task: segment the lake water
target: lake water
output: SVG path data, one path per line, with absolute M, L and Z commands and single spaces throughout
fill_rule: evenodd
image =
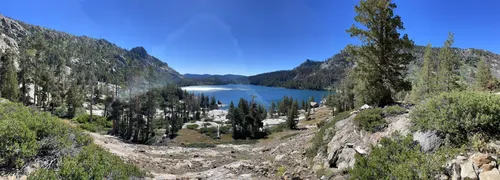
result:
M 293 97 L 294 100 L 297 99 L 300 105 L 301 101 L 303 100 L 307 101 L 311 95 L 315 97 L 315 101 L 319 102 L 323 96 L 328 95 L 328 91 L 303 90 L 289 89 L 284 88 L 270 87 L 251 85 L 230 84 L 228 85 L 212 85 L 194 86 L 190 86 L 182 87 L 183 90 L 197 94 L 203 93 L 206 96 L 214 96 L 224 104 L 228 105 L 232 100 L 236 107 L 240 98 L 245 98 L 251 100 L 254 95 L 256 101 L 265 105 L 267 109 L 273 101 L 277 102 L 283 99 L 284 96 Z M 222 108 L 223 110 L 228 108 L 227 106 Z

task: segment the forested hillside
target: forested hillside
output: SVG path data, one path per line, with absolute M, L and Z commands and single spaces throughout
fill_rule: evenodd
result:
M 147 81 L 156 84 L 164 84 L 181 81 L 184 77 L 166 64 L 155 57 L 149 55 L 143 47 L 136 47 L 129 50 L 121 48 L 114 44 L 103 39 L 96 39 L 84 36 L 76 36 L 62 32 L 20 22 L 0 15 L 0 48 L 3 52 L 8 49 L 12 50 L 13 59 L 19 64 L 18 69 L 27 73 L 31 73 L 29 76 L 35 77 L 40 76 L 44 73 L 48 73 L 46 76 L 74 79 L 78 77 L 89 76 L 87 79 L 93 79 L 96 81 L 121 85 L 129 85 L 142 83 Z M 67 87 L 70 82 L 61 79 L 60 83 Z M 30 78 L 31 82 L 37 79 Z
M 240 75 L 235 75 L 231 74 L 221 75 L 200 74 L 199 74 L 184 74 L 185 77 L 188 78 L 192 79 L 193 84 L 214 85 L 235 84 L 248 84 L 248 79 L 246 76 Z
M 250 84 L 269 86 L 276 86 L 297 89 L 310 89 L 323 90 L 338 83 L 343 78 L 345 69 L 351 66 L 351 63 L 346 60 L 346 53 L 339 53 L 324 62 L 308 60 L 292 70 L 284 70 L 260 74 L 249 77 Z
M 283 70 L 265 73 L 252 76 L 249 76 L 250 84 L 268 86 L 274 86 L 298 89 L 315 89 L 319 90 L 326 89 L 338 85 L 345 75 L 345 70 L 353 67 L 354 63 L 348 61 L 348 54 L 344 51 L 337 54 L 323 62 L 307 60 L 297 67 L 291 70 Z M 473 82 L 475 75 L 477 62 L 483 57 L 490 65 L 493 75 L 500 78 L 500 55 L 484 50 L 469 48 L 468 49 L 452 48 L 452 50 L 457 57 L 465 66 L 462 67 L 460 71 L 463 71 L 464 78 L 469 83 Z M 422 65 L 425 46 L 417 46 L 413 47 L 412 54 L 417 58 L 409 64 L 407 73 L 410 80 L 415 78 L 415 73 Z M 440 48 L 432 48 L 432 55 L 437 57 Z

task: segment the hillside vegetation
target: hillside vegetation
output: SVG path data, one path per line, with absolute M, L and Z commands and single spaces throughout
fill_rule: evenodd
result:
M 69 126 L 56 117 L 49 114 L 25 107 L 22 104 L 9 102 L 3 99 L 0 105 L 0 139 L 0 168 L 21 171 L 33 171 L 33 169 L 29 170 L 29 167 L 40 167 L 40 169 L 33 173 L 28 179 L 101 179 L 105 178 L 118 179 L 128 179 L 131 177 L 143 177 L 144 173 L 139 170 L 135 166 L 126 164 L 117 157 L 106 151 L 94 145 L 91 138 L 82 131 Z

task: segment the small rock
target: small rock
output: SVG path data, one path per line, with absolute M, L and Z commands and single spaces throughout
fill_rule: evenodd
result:
M 413 134 L 413 140 L 419 142 L 419 143 L 421 146 L 421 150 L 425 152 L 430 152 L 440 147 L 443 142 L 443 139 L 440 138 L 435 131 L 427 131 L 423 132 L 419 131 Z
M 460 174 L 460 166 L 456 164 L 453 164 L 452 167 L 452 178 L 450 179 L 455 180 L 460 180 L 461 177 L 460 176 L 461 172 Z
M 462 179 L 466 179 L 475 180 L 478 178 L 473 166 L 472 162 L 470 160 L 464 163 L 465 164 L 460 165 L 460 171 L 461 169 L 460 175 Z
M 361 109 L 359 110 L 371 109 L 372 107 L 366 104 L 365 104 L 359 108 Z
M 271 148 L 265 148 L 264 150 L 263 148 L 261 152 L 266 152 L 271 150 Z
M 483 164 L 481 167 L 481 169 L 484 173 L 484 171 L 489 171 L 496 167 L 496 165 L 497 165 L 495 161 L 491 161 L 491 162 L 487 164 Z
M 275 157 L 275 161 L 279 161 L 284 158 L 285 155 L 278 155 Z
M 497 168 L 493 168 L 493 169 L 489 171 L 483 172 L 479 174 L 479 178 L 482 180 L 499 180 L 500 178 L 500 173 L 498 169 Z
M 360 147 L 361 146 L 358 146 L 353 149 L 355 149 L 357 153 L 364 155 L 368 154 L 368 152 Z
M 440 175 L 435 179 L 444 180 L 448 180 L 449 177 L 446 175 L 442 174 Z
M 476 164 L 476 167 L 480 167 L 484 164 L 489 164 L 491 162 L 492 158 L 487 154 L 481 153 L 477 153 L 472 156 L 472 159 L 474 163 L 475 166 Z
M 467 157 L 463 156 L 459 156 L 461 155 L 457 156 L 457 158 L 456 159 L 465 161 L 466 159 L 467 161 Z

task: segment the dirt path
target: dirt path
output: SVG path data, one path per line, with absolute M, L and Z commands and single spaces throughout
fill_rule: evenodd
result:
M 154 176 L 154 179 L 268 179 L 277 179 L 284 175 L 282 174 L 300 177 L 304 179 L 315 179 L 312 170 L 308 166 L 307 161 L 304 156 L 306 145 L 314 134 L 315 129 L 311 120 L 300 127 L 309 127 L 302 130 L 289 131 L 273 134 L 271 137 L 256 144 L 242 145 L 223 144 L 210 148 L 188 148 L 175 145 L 163 146 L 153 146 L 127 143 L 113 136 L 89 133 L 94 139 L 94 143 L 104 148 L 120 157 L 125 161 L 148 171 Z

